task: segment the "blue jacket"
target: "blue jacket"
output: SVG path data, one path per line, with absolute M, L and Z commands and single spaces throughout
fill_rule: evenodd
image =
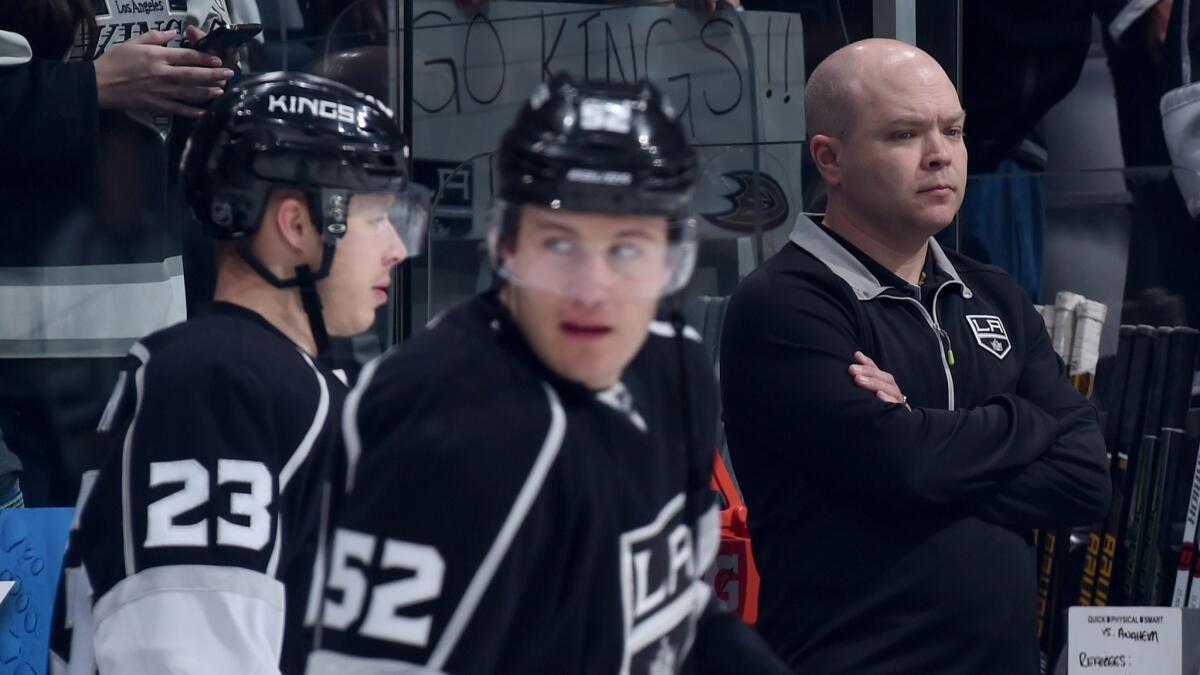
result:
M 748 506 L 754 552 L 762 578 L 759 629 L 768 642 L 799 672 L 836 673 L 1036 673 L 1034 527 L 1087 524 L 1103 518 L 1111 494 L 1097 411 L 1072 388 L 1038 313 L 1018 286 L 1006 273 L 931 244 L 922 288 L 908 284 L 802 215 L 787 246 L 744 280 L 730 300 L 721 347 L 722 394 L 731 458 Z M 894 375 L 913 410 L 883 402 L 855 385 L 847 371 L 858 349 Z

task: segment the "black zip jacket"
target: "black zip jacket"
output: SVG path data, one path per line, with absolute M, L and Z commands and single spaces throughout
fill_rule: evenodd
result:
M 729 303 L 721 349 L 723 405 L 731 458 L 749 509 L 754 552 L 761 576 L 759 631 L 799 673 L 970 673 L 974 675 L 1036 673 L 1034 527 L 1086 524 L 1104 516 L 1110 492 L 1102 438 L 1095 409 L 1071 387 L 1040 317 L 1016 283 L 1004 272 L 942 249 L 931 239 L 925 286 L 914 288 L 802 215 L 788 245 L 742 282 Z M 912 408 L 884 403 L 854 383 L 847 371 L 859 349 L 894 376 Z

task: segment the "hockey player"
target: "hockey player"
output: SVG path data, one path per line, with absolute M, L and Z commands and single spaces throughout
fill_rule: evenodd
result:
M 192 133 L 182 159 L 181 175 L 193 213 L 218 243 L 216 302 L 198 317 L 146 337 L 133 347 L 99 426 L 106 454 L 94 483 L 84 487 L 65 566 L 52 659 L 55 672 L 85 674 L 300 673 L 307 648 L 301 626 L 317 547 L 323 484 L 346 386 L 319 358 L 330 335 L 353 335 L 371 327 L 377 307 L 386 301 L 391 269 L 413 251 L 425 225 L 427 192 L 409 184 L 405 166 L 409 148 L 386 106 L 339 83 L 303 74 L 274 73 L 246 80 L 214 103 Z
M 717 513 L 709 486 L 716 416 L 714 380 L 694 330 L 654 320 L 660 296 L 680 289 L 690 276 L 696 251 L 694 222 L 689 218 L 698 162 L 661 96 L 649 85 L 598 85 L 559 76 L 537 89 L 503 139 L 497 156 L 499 200 L 490 226 L 489 250 L 499 281 L 491 290 L 452 310 L 423 335 L 368 366 L 348 400 L 343 420 L 349 470 L 343 502 L 327 547 L 327 585 L 308 673 L 610 673 L 665 675 L 681 672 L 690 655 L 700 672 L 779 672 L 780 664 L 738 619 L 716 610 L 711 589 L 702 578 L 718 551 Z

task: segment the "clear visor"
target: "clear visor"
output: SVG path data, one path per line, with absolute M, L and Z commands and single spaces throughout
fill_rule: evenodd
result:
M 520 208 L 501 203 L 493 210 L 490 234 L 494 243 L 497 273 L 509 283 L 559 295 L 588 298 L 615 297 L 658 298 L 678 291 L 686 285 L 694 269 L 697 251 L 695 219 L 670 219 L 660 216 L 611 215 L 560 211 L 528 206 Z
M 374 228 L 389 227 L 394 230 L 406 250 L 406 257 L 416 257 L 423 253 L 430 211 L 431 192 L 423 186 L 411 183 L 399 192 L 354 192 L 350 194 L 348 215 L 346 221 L 348 229 L 358 227 Z

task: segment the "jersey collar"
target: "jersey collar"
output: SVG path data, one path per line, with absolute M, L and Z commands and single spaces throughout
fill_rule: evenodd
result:
M 214 300 L 203 305 L 195 312 L 195 316 L 216 315 L 239 317 L 254 324 L 279 337 L 291 345 L 299 348 L 294 341 L 261 314 L 247 307 L 230 302 Z
M 578 396 L 589 399 L 595 399 L 595 392 L 580 383 L 564 378 L 547 366 L 536 354 L 500 299 L 498 289 L 492 289 L 477 296 L 472 302 L 473 314 L 476 321 L 486 326 L 487 331 L 493 334 L 506 351 L 528 367 L 535 376 L 553 386 L 561 396 Z
M 874 272 L 848 248 L 833 237 L 830 233 L 804 214 L 799 214 L 789 239 L 793 243 L 814 256 L 851 287 L 859 300 L 871 300 L 890 288 L 902 288 L 908 284 L 876 263 L 878 273 Z M 936 240 L 930 237 L 928 258 L 931 262 L 937 276 L 945 275 L 950 280 L 962 283 L 961 278 Z M 884 272 L 888 277 L 881 281 Z

